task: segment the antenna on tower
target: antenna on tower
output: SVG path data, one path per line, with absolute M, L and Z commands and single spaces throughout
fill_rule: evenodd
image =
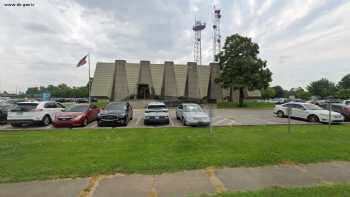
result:
M 201 45 L 201 31 L 205 29 L 206 28 L 206 24 L 203 22 L 195 18 L 195 23 L 192 29 L 195 33 L 194 51 L 194 61 L 198 63 L 197 64 L 201 65 L 202 63 Z
M 215 5 L 213 7 L 214 20 L 213 23 L 213 54 L 214 62 L 216 62 L 216 56 L 221 50 L 221 38 L 220 25 L 220 21 L 222 16 L 221 13 L 221 9 L 217 9 Z

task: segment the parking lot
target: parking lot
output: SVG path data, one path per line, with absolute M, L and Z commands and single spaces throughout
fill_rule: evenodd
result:
M 269 125 L 288 124 L 288 118 L 279 118 L 274 115 L 271 109 L 258 110 L 248 109 L 213 109 L 212 112 L 213 116 L 212 121 L 214 126 L 224 126 L 247 125 Z M 170 121 L 169 125 L 144 125 L 143 121 L 144 109 L 134 109 L 134 115 L 133 120 L 130 121 L 127 127 L 119 127 L 122 128 L 128 128 L 167 127 L 184 127 L 181 121 L 176 119 L 175 110 L 174 108 L 170 108 L 169 111 L 170 117 Z M 15 128 L 8 124 L 0 125 L 0 130 L 43 130 L 52 129 L 53 127 L 51 125 L 46 127 L 34 126 Z M 297 120 L 292 119 L 291 122 L 293 124 L 309 124 L 308 122 Z M 86 128 L 99 128 L 96 121 L 90 123 Z M 205 111 L 209 112 L 209 108 L 204 108 Z M 103 128 L 108 128 L 107 126 Z

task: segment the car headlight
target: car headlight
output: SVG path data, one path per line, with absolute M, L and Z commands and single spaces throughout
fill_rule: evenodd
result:
M 151 117 L 149 116 L 144 116 L 144 119 L 149 119 Z

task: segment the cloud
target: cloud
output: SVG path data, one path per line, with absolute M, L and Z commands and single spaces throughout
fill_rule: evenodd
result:
M 34 0 L 35 7 L 0 7 L 0 58 L 2 62 L 0 77 L 1 91 L 5 89 L 14 92 L 17 86 L 21 91 L 31 86 L 64 83 L 75 85 L 85 85 L 87 78 L 87 67 L 75 68 L 77 61 L 83 56 L 90 52 L 92 61 L 92 71 L 97 61 L 113 61 L 117 59 L 124 59 L 134 62 L 144 59 L 159 63 L 169 59 L 179 63 L 185 63 L 192 60 L 193 38 L 192 26 L 196 17 L 207 22 L 207 28 L 203 33 L 203 62 L 208 64 L 212 59 L 212 9 L 214 3 L 222 9 L 222 31 L 223 37 L 236 33 L 252 37 L 254 41 L 260 45 L 261 57 L 267 60 L 269 67 L 273 73 L 274 84 L 279 84 L 287 88 L 299 86 L 304 86 L 312 80 L 322 77 L 328 77 L 332 80 L 337 81 L 347 72 L 349 47 L 346 43 L 350 42 L 350 26 L 348 18 L 350 17 L 350 3 L 345 0 L 293 0 L 289 1 L 271 0 L 234 0 L 215 0 L 211 1 L 197 0 L 176 0 L 172 1 L 158 0 L 137 1 L 133 0 L 110 0 L 106 1 L 90 0 Z

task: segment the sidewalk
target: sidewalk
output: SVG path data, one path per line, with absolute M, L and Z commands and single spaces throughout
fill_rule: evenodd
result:
M 112 196 L 123 197 L 181 197 L 191 195 L 210 194 L 228 191 L 255 190 L 275 186 L 283 187 L 310 186 L 326 183 L 339 183 L 350 182 L 350 162 L 339 162 L 333 162 L 302 165 L 288 165 L 270 166 L 250 168 L 211 168 L 200 170 L 195 170 L 157 175 L 128 175 L 118 174 L 106 176 L 99 176 L 87 178 L 68 179 L 64 179 L 48 181 L 38 181 L 18 183 L 10 183 L 0 184 L 0 196 L 13 197 L 17 196 L 28 197 L 42 197 L 46 196 L 55 197 L 69 196 L 92 197 L 108 197 Z

